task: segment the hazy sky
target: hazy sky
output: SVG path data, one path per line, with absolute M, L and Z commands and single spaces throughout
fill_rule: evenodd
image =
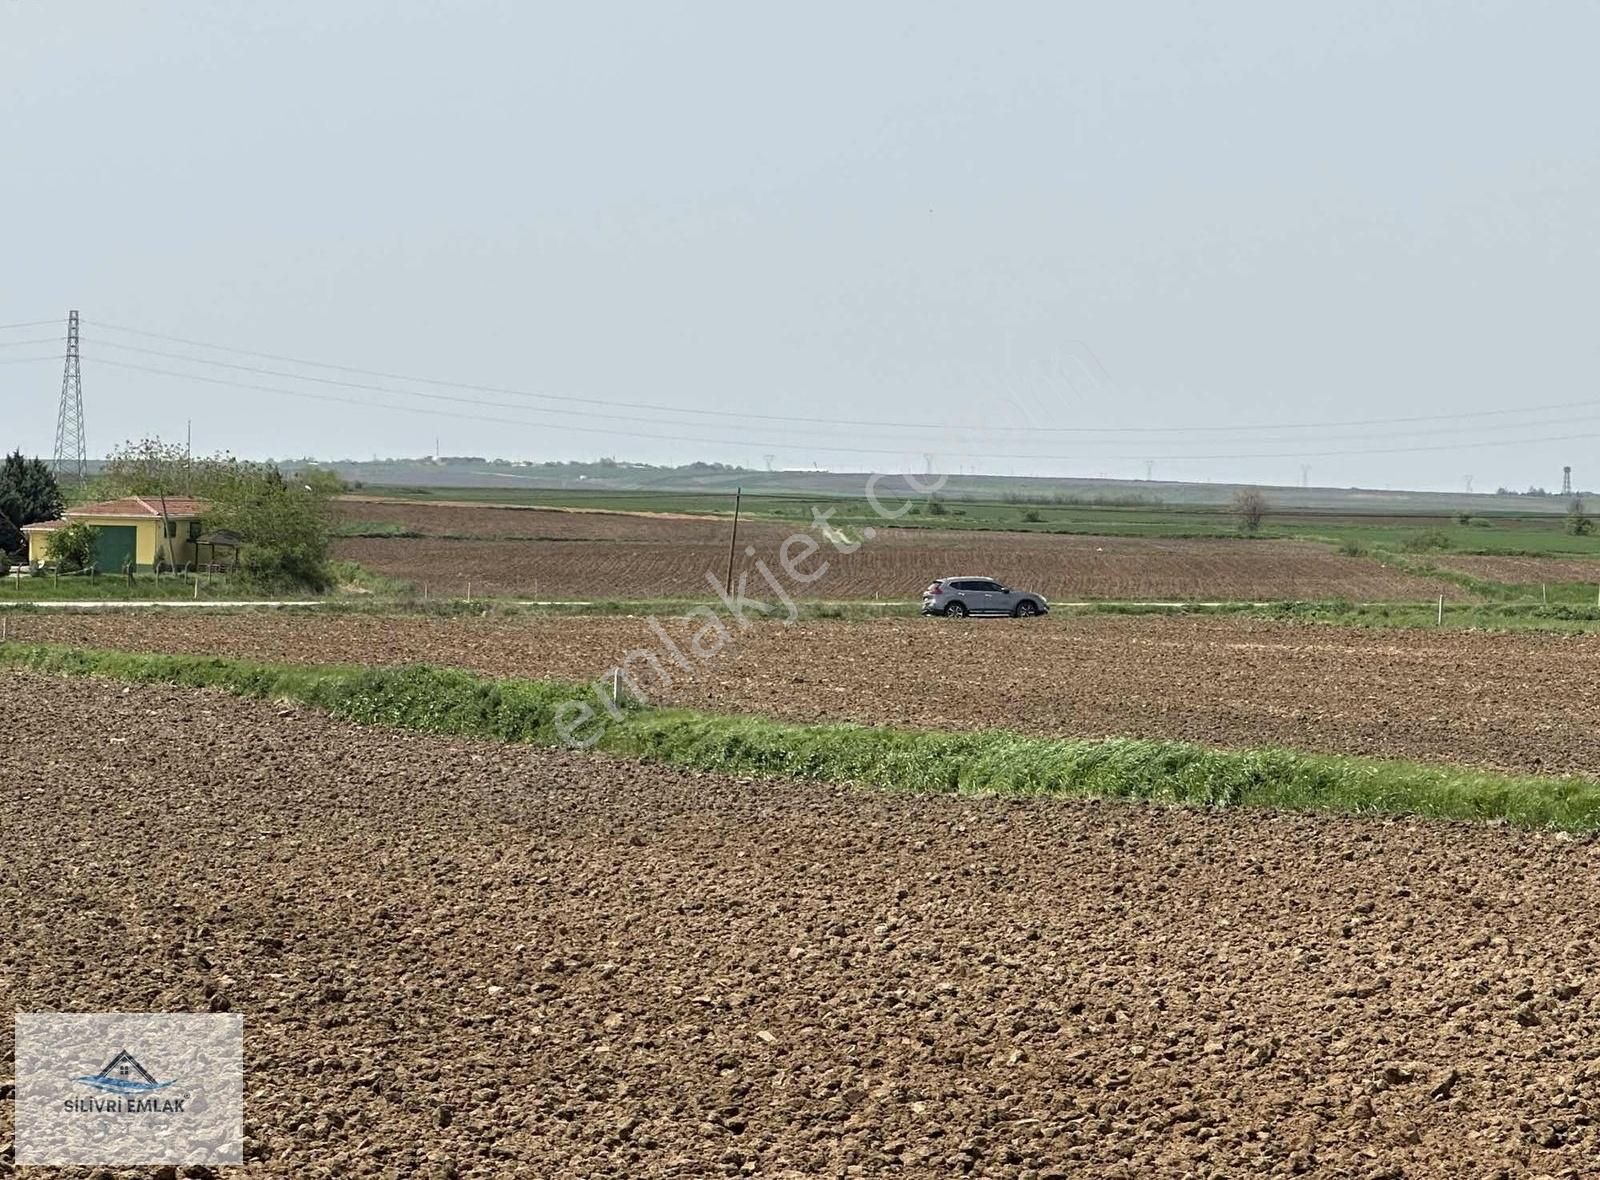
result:
M 192 417 L 197 448 L 260 456 L 451 453 L 527 458 L 624 458 L 868 469 L 938 468 L 1143 477 L 1241 479 L 1381 486 L 1558 485 L 1563 462 L 1600 487 L 1600 96 L 1600 7 L 1588 3 L 638 4 L 0 0 L 0 210 L 4 226 L 0 325 L 84 314 L 84 387 L 91 455 L 135 434 L 179 438 Z M 61 373 L 53 327 L 0 329 L 0 445 L 50 452 Z M 179 344 L 127 328 L 243 350 L 508 390 L 425 385 Z M 1464 414 L 1483 416 L 1307 429 L 1302 424 Z M 1485 412 L 1583 402 L 1565 411 Z

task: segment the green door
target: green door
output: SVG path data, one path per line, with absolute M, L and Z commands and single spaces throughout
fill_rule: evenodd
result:
M 123 569 L 124 563 L 135 559 L 136 550 L 137 530 L 135 526 L 102 526 L 97 526 L 95 553 L 95 564 L 102 573 L 118 573 Z

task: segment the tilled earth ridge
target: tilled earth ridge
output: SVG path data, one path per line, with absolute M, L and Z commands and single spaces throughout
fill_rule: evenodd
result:
M 634 650 L 652 651 L 672 680 L 664 685 L 641 658 L 632 665 L 642 692 L 652 701 L 806 721 L 840 719 L 933 728 L 1006 727 L 1037 735 L 1159 737 L 1232 747 L 1280 745 L 1312 751 L 1412 758 L 1526 772 L 1600 774 L 1594 670 L 1600 663 L 1600 636 L 1356 628 L 1209 617 L 1062 616 L 1033 620 L 902 619 L 761 624 L 739 632 L 716 658 L 681 668 L 646 619 L 619 617 L 526 617 L 450 618 L 258 613 L 200 617 L 184 612 L 30 616 L 11 619 L 12 637 L 30 641 L 228 655 L 278 661 L 451 664 L 495 675 L 581 680 L 599 677 Z M 682 653 L 702 623 L 660 620 Z
M 233 1010 L 246 1017 L 248 1176 L 766 1176 L 1243 1177 L 1296 1173 L 1384 1177 L 1593 1175 L 1600 1019 L 1593 972 L 1600 927 L 1600 853 L 1592 844 L 1498 827 L 1095 804 L 900 796 L 786 782 L 748 782 L 547 751 L 348 726 L 309 711 L 199 692 L 0 674 L 0 696 L 28 758 L 0 781 L 7 855 L 0 859 L 0 995 L 9 1009 Z M 0 1144 L 11 1136 L 11 1102 L 0 1099 Z

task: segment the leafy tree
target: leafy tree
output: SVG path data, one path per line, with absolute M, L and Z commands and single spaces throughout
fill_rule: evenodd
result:
M 77 571 L 89 569 L 94 564 L 98 529 L 81 521 L 75 521 L 51 532 L 46 548 L 48 556 L 64 571 Z
M 183 446 L 156 438 L 126 441 L 115 449 L 102 467 L 101 474 L 102 489 L 106 495 L 152 497 L 199 494 L 193 491 L 196 464 Z M 200 460 L 201 467 L 208 461 Z
M 300 474 L 289 480 L 275 467 L 236 462 L 227 478 L 216 481 L 210 489 L 210 505 L 205 517 L 207 528 L 235 532 L 244 543 L 239 562 L 247 576 L 268 586 L 291 586 L 321 591 L 333 583 L 329 563 L 329 531 L 327 505 L 335 484 L 324 475 Z
M 1575 496 L 1569 504 L 1566 521 L 1566 530 L 1569 534 L 1577 536 L 1588 536 L 1594 531 L 1594 520 L 1587 515 L 1584 502 L 1582 496 Z
M 1232 510 L 1238 521 L 1240 530 L 1247 534 L 1254 534 L 1259 531 L 1268 508 L 1266 497 L 1256 488 L 1243 488 L 1236 493 L 1232 502 Z

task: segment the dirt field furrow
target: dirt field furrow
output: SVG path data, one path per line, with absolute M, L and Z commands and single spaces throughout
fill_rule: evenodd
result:
M 1100 805 L 894 796 L 787 783 L 738 781 L 552 752 L 350 727 L 311 712 L 215 695 L 4 673 L 0 701 L 27 747 L 27 769 L 0 779 L 6 843 L 0 862 L 0 1000 L 7 1009 L 230 1009 L 246 1017 L 248 1175 L 442 1177 L 844 1176 L 1144 1177 L 1588 1175 L 1593 1171 L 1600 1011 L 1592 977 L 1600 930 L 1600 852 L 1591 844 L 1499 828 Z M 130 758 L 129 734 L 160 732 L 160 755 Z M 12 1103 L 0 1099 L 0 1144 L 9 1138 Z
M 1165 737 L 1225 746 L 1283 745 L 1313 751 L 1415 758 L 1522 771 L 1600 775 L 1600 700 L 1594 691 L 1600 636 L 1363 629 L 1221 618 L 1083 616 L 1024 620 L 893 619 L 760 624 L 740 633 L 713 659 L 681 669 L 645 618 L 453 617 L 280 614 L 162 614 L 34 615 L 12 619 L 13 636 L 30 641 L 239 656 L 278 661 L 353 663 L 432 662 L 498 675 L 577 680 L 597 678 L 632 652 L 650 652 L 671 680 L 665 684 L 641 657 L 633 663 L 638 687 L 652 701 L 805 720 L 837 719 L 934 728 L 1002 727 L 1044 735 Z M 685 651 L 694 625 L 664 619 L 661 625 Z

